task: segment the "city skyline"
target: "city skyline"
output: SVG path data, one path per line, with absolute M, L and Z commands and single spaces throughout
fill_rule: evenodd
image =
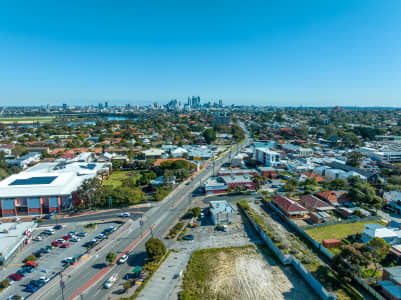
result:
M 374 1 L 339 1 L 327 4 L 311 0 L 300 3 L 261 1 L 243 3 L 238 1 L 230 2 L 230 6 L 206 1 L 201 3 L 175 2 L 155 2 L 151 3 L 123 2 L 117 5 L 102 1 L 85 4 L 74 2 L 60 4 L 48 1 L 39 7 L 29 2 L 1 4 L 0 21 L 0 43 L 7 46 L 0 49 L 0 105 L 60 105 L 65 102 L 71 105 L 95 105 L 106 100 L 117 105 L 148 105 L 156 102 L 164 104 L 174 98 L 184 102 L 188 95 L 195 94 L 208 101 L 223 99 L 225 103 L 282 106 L 400 106 L 401 84 L 401 46 L 399 42 L 401 2 L 395 1 L 378 2 Z

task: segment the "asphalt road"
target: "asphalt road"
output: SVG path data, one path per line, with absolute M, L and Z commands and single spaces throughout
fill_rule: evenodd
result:
M 138 222 L 116 240 L 112 242 L 108 248 L 100 252 L 98 256 L 94 256 L 86 263 L 82 265 L 73 273 L 68 278 L 64 278 L 65 284 L 64 295 L 64 299 L 68 299 L 98 273 L 101 267 L 105 262 L 105 255 L 109 252 L 121 253 L 143 232 L 148 229 L 154 224 L 153 237 L 161 238 L 172 223 L 188 209 L 192 199 L 191 192 L 202 184 L 212 173 L 213 167 L 207 167 L 199 173 L 189 185 L 184 185 L 172 192 L 172 197 L 167 201 L 157 204 L 143 216 L 144 225 L 140 229 Z M 144 245 L 151 236 L 149 233 L 130 253 L 129 261 L 122 265 L 115 266 L 110 273 L 82 293 L 81 299 L 92 300 L 107 299 L 108 290 L 103 289 L 104 281 L 113 273 L 118 273 L 120 278 L 133 269 L 133 266 L 145 264 L 146 253 Z M 57 285 L 50 288 L 40 299 L 63 300 L 60 287 Z M 239 151 L 237 150 L 227 152 L 224 156 L 214 162 L 216 171 L 223 164 L 229 161 L 230 155 L 233 156 Z M 172 245 L 173 241 L 164 240 L 167 247 Z M 241 147 L 248 145 L 248 138 L 246 137 Z

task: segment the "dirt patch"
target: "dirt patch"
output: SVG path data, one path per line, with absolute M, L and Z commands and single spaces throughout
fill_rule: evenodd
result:
M 197 257 L 197 261 L 208 265 L 206 269 L 209 273 L 198 276 L 186 272 L 184 280 L 184 294 L 185 292 L 185 286 L 190 287 L 196 287 L 199 292 L 197 299 L 230 299 L 234 300 L 291 299 L 298 299 L 302 297 L 309 299 L 318 299 L 302 279 L 294 274 L 295 270 L 288 268 L 283 268 L 275 263 L 271 263 L 272 257 L 268 261 L 262 253 L 266 248 L 247 247 L 230 248 L 210 249 L 210 253 L 202 249 L 201 257 Z M 193 275 L 197 282 L 192 281 L 190 285 L 188 284 Z M 188 269 L 190 273 L 193 271 L 190 266 Z M 190 265 L 196 262 L 191 259 Z M 193 265 L 195 271 L 198 268 Z

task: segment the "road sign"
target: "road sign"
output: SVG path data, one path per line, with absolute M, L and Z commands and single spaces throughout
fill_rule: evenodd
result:
M 63 289 L 65 288 L 65 282 L 61 280 L 60 283 L 60 288 Z

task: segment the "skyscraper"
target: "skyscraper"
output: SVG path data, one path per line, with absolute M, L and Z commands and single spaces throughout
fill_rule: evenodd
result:
M 108 108 L 108 103 L 109 102 L 105 101 L 105 106 L 104 104 L 105 108 Z

